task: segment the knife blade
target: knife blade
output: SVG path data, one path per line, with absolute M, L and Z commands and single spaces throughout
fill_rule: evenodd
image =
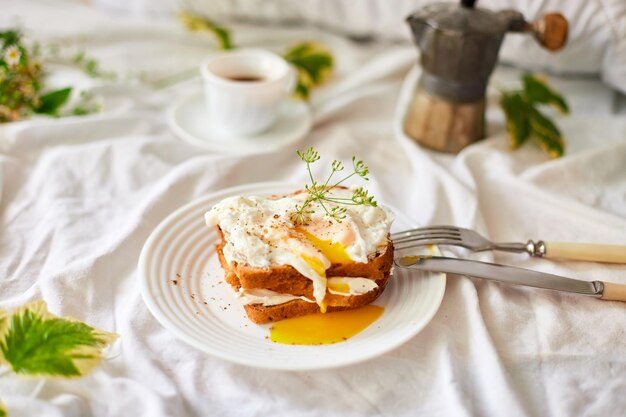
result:
M 471 260 L 433 256 L 403 256 L 395 259 L 394 263 L 399 267 L 434 272 L 450 273 L 503 282 L 516 285 L 520 285 L 597 297 L 608 299 L 604 294 L 605 284 L 622 286 L 619 284 L 606 283 L 599 281 L 583 281 L 546 273 L 521 268 Z

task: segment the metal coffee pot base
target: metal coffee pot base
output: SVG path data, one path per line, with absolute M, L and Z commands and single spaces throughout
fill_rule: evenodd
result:
M 404 130 L 407 135 L 421 145 L 434 150 L 451 153 L 457 153 L 465 147 L 483 138 L 485 133 L 485 97 L 471 102 L 456 102 L 442 98 L 425 91 L 417 86 L 404 120 Z

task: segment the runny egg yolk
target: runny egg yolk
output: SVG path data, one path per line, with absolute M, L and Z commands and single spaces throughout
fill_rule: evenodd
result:
M 324 285 L 326 285 L 326 273 L 323 262 L 320 259 L 303 254 L 299 254 L 302 258 L 324 282 Z M 320 304 L 320 311 L 325 314 L 326 311 L 326 304 L 323 299 Z
M 350 293 L 350 285 L 346 283 L 338 282 L 329 282 L 327 285 L 328 289 L 331 290 L 341 293 L 345 293 L 346 294 Z
M 276 343 L 306 345 L 331 344 L 344 341 L 364 330 L 383 314 L 385 308 L 374 305 L 367 305 L 357 309 L 323 314 L 321 313 L 287 319 L 274 323 L 270 330 L 270 340 Z
M 353 262 L 349 255 L 346 253 L 346 248 L 342 243 L 333 241 L 332 239 L 327 240 L 321 239 L 312 234 L 311 233 L 301 229 L 300 231 L 307 239 L 315 247 L 333 264 L 347 264 Z
M 300 229 L 299 231 L 305 236 L 310 243 L 314 246 L 333 264 L 345 264 L 350 263 L 353 261 L 346 252 L 345 248 L 346 247 L 339 242 L 335 242 L 331 239 L 327 240 L 321 239 L 310 233 L 305 230 Z M 326 278 L 326 271 L 323 263 L 320 259 L 303 254 L 301 254 L 302 259 L 313 269 L 318 276 L 325 280 Z M 320 304 L 320 309 L 321 313 L 326 313 L 326 304 L 323 300 Z M 345 292 L 349 292 L 349 286 L 344 284 L 343 285 L 347 288 Z M 341 286 L 342 284 L 337 284 Z
M 324 265 L 320 259 L 303 254 L 301 254 L 302 259 L 321 277 L 325 277 L 325 270 Z

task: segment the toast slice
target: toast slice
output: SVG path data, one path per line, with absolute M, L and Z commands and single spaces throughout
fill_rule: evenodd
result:
M 215 246 L 221 264 L 225 272 L 225 280 L 232 286 L 235 291 L 260 289 L 272 291 L 279 294 L 288 294 L 299 297 L 306 297 L 309 301 L 296 299 L 275 305 L 251 304 L 244 304 L 247 315 L 252 322 L 259 324 L 320 312 L 320 306 L 314 302 L 313 293 L 313 282 L 290 265 L 276 265 L 266 268 L 252 267 L 248 265 L 242 265 L 235 262 L 229 264 L 224 257 L 223 249 L 227 242 L 220 228 L 216 225 L 221 241 Z M 327 293 L 324 299 L 328 312 L 354 309 L 371 303 L 382 293 L 391 275 L 393 260 L 393 244 L 388 238 L 386 246 L 380 248 L 377 252 L 370 255 L 367 263 L 332 264 L 326 271 L 326 278 L 339 277 L 358 277 L 370 279 L 376 283 L 377 287 L 366 293 L 355 295 L 343 295 Z

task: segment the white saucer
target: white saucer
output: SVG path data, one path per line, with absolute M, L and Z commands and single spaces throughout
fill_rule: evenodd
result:
M 189 143 L 217 153 L 241 154 L 269 152 L 292 143 L 300 139 L 310 130 L 312 122 L 311 112 L 308 105 L 302 101 L 286 100 L 281 106 L 276 123 L 265 132 L 250 137 L 240 136 L 219 131 L 211 126 L 208 120 L 203 94 L 199 92 L 184 98 L 174 103 L 167 111 L 167 123 L 174 133 L 183 140 Z

